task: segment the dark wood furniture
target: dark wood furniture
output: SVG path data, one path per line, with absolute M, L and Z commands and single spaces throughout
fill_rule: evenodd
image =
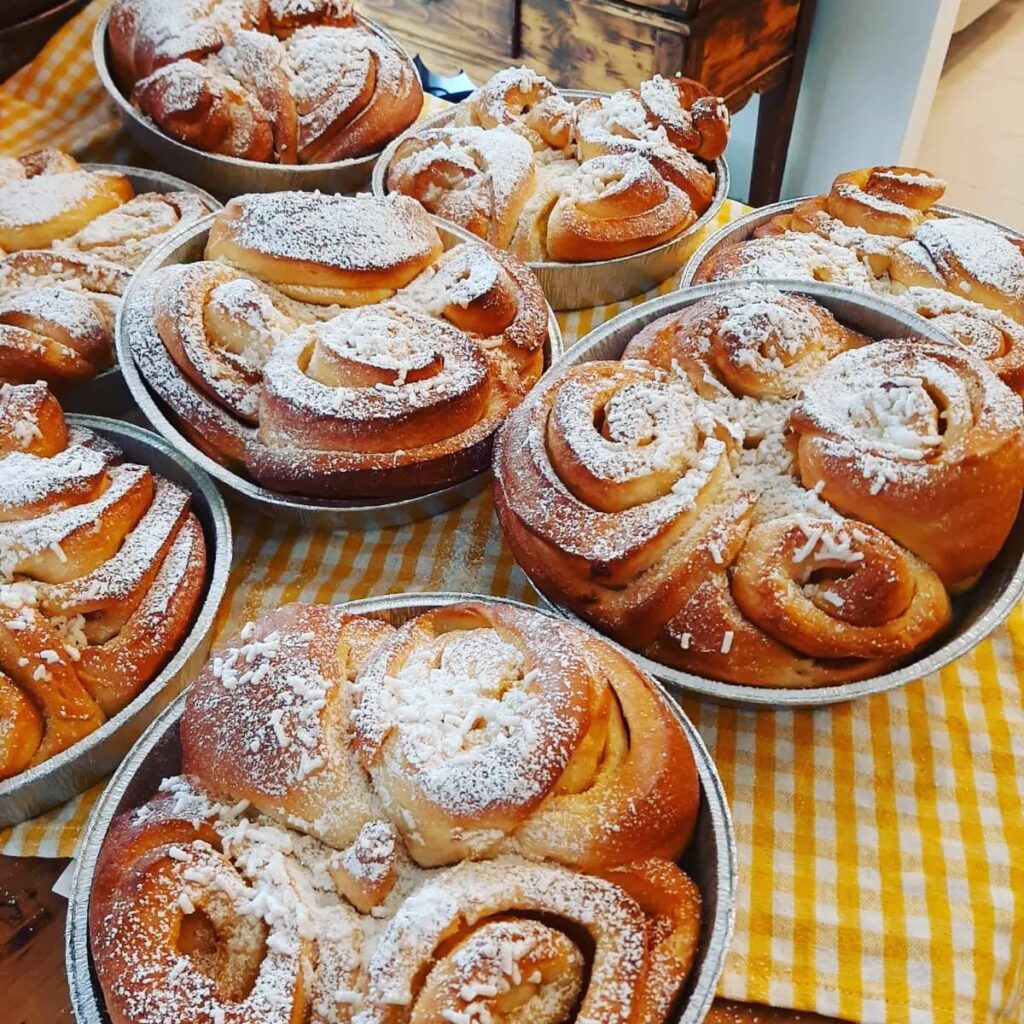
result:
M 0 84 L 25 64 L 31 61 L 58 29 L 85 6 L 87 0 L 0 0 Z
M 69 1024 L 73 1021 L 64 969 L 64 950 L 63 937 L 66 902 L 50 890 L 69 861 L 0 857 L 0 992 L 3 998 L 3 1008 L 0 1017 L 6 1024 Z M 830 1019 L 757 1008 L 756 1018 L 774 1024 L 842 1024 Z M 732 1024 L 737 1019 L 733 1010 L 737 1005 L 717 1000 L 708 1024 Z
M 678 73 L 700 80 L 724 98 L 733 113 L 745 105 L 755 93 L 761 94 L 749 201 L 756 206 L 775 201 L 779 196 L 816 0 L 516 0 L 373 0 L 371 15 L 392 29 L 412 52 L 419 52 L 430 69 L 449 74 L 464 68 L 478 83 L 512 62 L 524 63 L 561 85 L 608 91 L 633 85 L 656 72 L 668 76 Z

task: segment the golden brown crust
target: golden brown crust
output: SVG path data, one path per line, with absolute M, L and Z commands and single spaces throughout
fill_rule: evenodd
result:
M 893 281 L 904 287 L 941 288 L 993 310 L 1003 313 L 1020 324 L 1024 324 L 1024 240 L 1006 235 L 995 226 L 966 218 L 948 217 L 929 220 L 916 231 L 913 238 L 899 246 L 893 254 L 891 272 Z
M 453 125 L 412 134 L 398 146 L 386 171 L 387 188 L 419 199 L 431 211 L 528 260 L 577 262 L 612 259 L 640 252 L 671 239 L 689 227 L 709 206 L 717 184 L 713 170 L 706 162 L 719 156 L 728 138 L 728 114 L 723 105 L 694 81 L 656 78 L 641 87 L 571 104 L 550 82 L 526 68 L 510 68 L 495 75 L 457 108 Z
M 951 613 L 948 593 L 969 586 L 1000 549 L 1017 514 L 1024 482 L 1021 402 L 980 361 L 953 347 L 918 341 L 867 341 L 807 298 L 755 285 L 724 292 L 649 325 L 627 346 L 621 362 L 582 363 L 531 396 L 503 427 L 496 450 L 496 512 L 516 558 L 543 591 L 626 645 L 672 667 L 731 682 L 788 687 L 830 685 L 878 674 L 907 659 L 947 628 Z
M 326 606 L 288 605 L 243 628 L 193 685 L 181 725 L 184 776 L 165 781 L 155 799 L 115 819 L 100 852 L 90 907 L 90 948 L 112 1021 L 125 1024 L 211 1016 L 247 1022 L 272 986 L 277 1021 L 346 1021 L 392 1024 L 505 1014 L 508 1007 L 536 1024 L 561 1024 L 575 1015 L 661 1024 L 685 983 L 701 934 L 702 903 L 695 883 L 672 861 L 687 843 L 700 799 L 690 746 L 664 695 L 623 656 L 593 635 L 528 610 L 483 601 L 430 610 L 398 628 Z M 410 854 L 422 863 L 455 865 L 426 873 L 411 863 Z
M 488 129 L 504 126 L 523 136 L 537 152 L 551 149 L 568 153 L 575 138 L 576 111 L 574 105 L 562 96 L 550 81 L 525 67 L 517 67 L 499 72 L 474 92 L 456 109 L 455 125 L 473 125 Z
M 699 82 L 681 77 L 667 79 L 657 75 L 640 85 L 639 94 L 653 124 L 664 129 L 670 141 L 704 160 L 715 160 L 724 153 L 729 138 L 730 116 L 723 99 L 716 97 Z
M 75 170 L 56 174 L 44 173 L 0 187 L 0 249 L 7 252 L 46 248 L 56 241 L 72 235 L 97 217 L 134 197 L 134 190 L 127 177 L 116 173 Z
M 192 147 L 241 159 L 266 162 L 273 152 L 274 132 L 269 114 L 235 79 L 194 61 L 182 60 L 160 68 L 137 83 L 132 95 L 133 103 L 171 137 Z M 187 94 L 192 102 L 185 108 L 181 107 L 179 97 Z
M 547 250 L 554 259 L 572 262 L 618 258 L 645 250 L 678 234 L 697 218 L 685 193 L 660 177 L 645 160 L 628 155 L 599 157 L 584 163 L 570 179 L 566 193 L 556 203 L 551 213 L 547 229 Z
M 385 623 L 348 615 L 329 606 L 285 605 L 227 642 L 192 686 L 181 729 L 183 771 L 201 781 L 212 793 L 249 801 L 257 810 L 281 822 L 297 824 L 340 849 L 355 840 L 363 826 L 378 817 L 374 798 L 352 751 L 335 737 L 345 735 L 352 696 L 349 690 L 369 652 L 393 631 Z M 280 733 L 269 727 L 283 685 L 317 689 L 319 709 L 299 719 L 300 704 L 293 714 L 280 716 Z M 257 678 L 250 667 L 257 662 L 268 666 Z M 281 673 L 298 682 L 286 683 Z M 301 728 L 307 743 L 297 737 Z
M 211 233 L 207 254 L 219 259 L 162 269 L 140 293 L 138 309 L 125 311 L 143 372 L 169 403 L 186 431 L 205 452 L 238 467 L 267 488 L 309 496 L 383 498 L 419 494 L 460 481 L 489 465 L 492 433 L 542 373 L 549 312 L 538 283 L 526 268 L 503 253 L 478 245 L 460 245 L 443 254 L 440 238 L 423 209 L 405 196 L 374 200 L 289 193 L 234 201 Z
M 188 511 L 189 494 L 138 465 L 121 463 L 121 452 L 90 431 L 67 427 L 59 407 L 43 384 L 0 387 L 0 422 L 8 438 L 0 453 L 0 601 L 4 608 L 0 639 L 0 696 L 13 721 L 0 738 L 0 760 L 7 775 L 41 762 L 74 744 L 122 709 L 156 674 L 179 645 L 190 624 L 205 584 L 205 542 L 197 520 Z
M 877 526 L 928 562 L 953 590 L 966 588 L 998 553 L 1016 517 L 1024 474 L 1024 437 L 1020 401 L 983 363 L 956 347 L 931 342 L 905 341 L 864 348 L 835 359 L 805 391 L 790 420 L 797 441 L 799 470 L 807 486 L 823 480 L 822 495 L 843 512 Z M 862 383 L 854 410 L 836 409 L 830 397 L 852 377 Z
M 927 319 L 985 360 L 1004 382 L 1019 393 L 1023 387 L 1021 343 L 1024 333 L 1024 242 L 982 220 L 952 215 L 935 208 L 946 185 L 928 171 L 909 167 L 873 167 L 839 174 L 828 194 L 810 198 L 758 225 L 747 239 L 722 245 L 712 250 L 693 274 L 693 284 L 734 277 L 828 281 L 891 297 L 897 304 Z
M 499 248 L 509 246 L 537 178 L 536 166 L 529 143 L 508 128 L 490 130 L 466 126 L 425 130 L 402 141 L 388 165 L 387 186 L 390 191 L 413 197 L 430 212 L 456 223 Z
M 387 298 L 437 260 L 444 248 L 436 229 L 418 205 L 400 197 L 355 200 L 341 196 L 289 192 L 236 198 L 230 201 L 211 226 L 205 252 L 207 260 L 218 260 L 265 281 L 295 299 L 321 304 L 359 305 Z
M 402 52 L 353 13 L 351 4 L 333 1 L 290 3 L 285 0 L 207 0 L 168 8 L 158 0 L 120 0 L 112 6 L 108 35 L 115 75 L 137 106 L 172 138 L 199 149 L 257 162 L 324 163 L 374 153 L 412 123 L 422 108 L 423 94 L 414 67 Z

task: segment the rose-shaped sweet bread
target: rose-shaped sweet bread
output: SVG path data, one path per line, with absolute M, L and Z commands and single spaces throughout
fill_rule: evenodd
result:
M 345 736 L 353 697 L 350 687 L 372 648 L 392 631 L 384 622 L 346 615 L 326 606 L 288 605 L 244 628 L 240 635 L 219 651 L 192 687 L 182 726 L 182 768 L 214 793 L 246 800 L 262 813 L 304 830 L 341 849 L 354 841 L 365 824 L 381 817 L 373 793 Z
M 90 933 L 111 1020 L 125 1022 L 177 1015 L 215 1020 L 293 1023 L 298 1017 L 319 1024 L 350 1019 L 340 1014 L 339 995 L 358 984 L 363 929 L 357 914 L 344 904 L 318 907 L 313 880 L 295 857 L 288 836 L 242 819 L 244 803 L 226 806 L 213 801 L 190 779 L 173 779 L 146 806 L 119 816 L 112 824 L 96 867 L 96 884 L 90 904 Z
M 488 406 L 486 357 L 481 349 L 462 333 L 427 316 L 394 304 L 346 311 L 330 321 L 299 329 L 280 342 L 265 365 L 259 437 L 269 447 L 297 447 L 369 454 L 394 452 L 402 447 L 423 448 L 478 426 L 488 435 L 494 426 Z
M 672 143 L 664 130 L 655 125 L 637 90 L 624 90 L 607 97 L 596 97 L 579 103 L 577 118 L 578 150 L 581 161 L 585 162 L 604 155 L 637 155 L 648 161 L 661 176 L 685 192 L 698 215 L 706 209 L 714 195 L 715 177 L 711 170 L 686 149 Z
M 827 207 L 830 214 L 849 227 L 862 229 L 876 235 L 911 237 L 924 221 L 924 216 L 944 194 L 945 183 L 928 172 L 915 168 L 895 166 L 867 168 L 840 174 L 833 183 L 827 199 Z
M 183 431 L 202 449 L 270 489 L 316 497 L 406 497 L 460 482 L 487 467 L 494 431 L 542 372 L 549 312 L 535 277 L 512 257 L 484 246 L 458 245 L 446 252 L 428 215 L 410 199 L 396 196 L 381 200 L 282 192 L 233 200 L 212 228 L 205 262 L 161 268 L 148 279 L 125 314 L 126 332 L 143 375 L 169 404 Z
M 6 175 L 0 174 L 0 381 L 18 384 L 43 380 L 56 387 L 79 385 L 110 367 L 113 361 L 113 333 L 120 300 L 136 267 L 171 232 L 198 219 L 208 212 L 203 201 L 191 193 L 136 194 L 127 176 L 110 172 L 85 170 L 71 156 L 56 150 L 41 150 L 10 161 Z
M 473 93 L 458 107 L 455 120 L 456 125 L 475 125 L 487 129 L 505 126 L 528 140 L 534 150 L 542 151 L 548 148 L 567 152 L 574 138 L 576 109 L 549 80 L 525 67 L 512 67 L 499 72 Z
M 291 164 L 336 161 L 373 153 L 413 122 L 423 106 L 422 89 L 412 63 L 400 49 L 356 16 L 349 0 L 212 0 L 167 6 L 158 0 L 116 0 L 111 7 L 108 35 L 115 75 L 134 104 L 164 132 L 187 145 L 237 158 Z
M 1024 324 L 1018 322 L 1001 312 L 955 294 L 934 288 L 911 287 L 892 296 L 896 303 L 924 318 L 970 349 L 973 355 L 983 360 L 1008 386 L 1019 394 L 1024 393 Z
M 631 648 L 676 668 L 736 683 L 789 688 L 837 684 L 887 671 L 927 645 L 952 618 L 948 591 L 968 587 L 1004 544 L 1024 490 L 1021 401 L 982 362 L 959 346 L 916 340 L 872 340 L 844 326 L 811 298 L 754 283 L 732 286 L 648 324 L 626 345 L 621 361 L 582 363 L 547 381 L 505 423 L 496 450 L 496 509 L 515 558 L 543 592 Z
M 687 593 L 686 600 L 645 653 L 663 663 L 721 680 L 793 688 L 839 684 L 886 671 L 945 628 L 951 618 L 950 602 L 939 578 L 926 564 L 873 528 L 834 517 L 820 518 L 801 514 L 762 522 L 718 548 L 718 563 Z
M 358 679 L 361 698 L 353 714 L 360 754 L 383 804 L 419 864 L 436 865 L 512 851 L 595 870 L 627 863 L 641 855 L 677 857 L 692 828 L 696 792 L 691 758 L 660 698 L 627 660 L 573 628 L 552 629 L 550 621 L 515 609 L 480 604 L 445 608 L 422 615 L 385 642 Z M 436 707 L 447 708 L 444 720 L 437 720 Z M 641 745 L 629 738 L 643 735 Z
M 716 178 L 713 164 L 727 142 L 729 119 L 725 106 L 694 81 L 656 77 L 637 89 L 573 102 L 551 83 L 523 66 L 499 72 L 457 107 L 452 124 L 408 134 L 391 155 L 385 175 L 386 189 L 415 197 L 430 210 L 530 262 L 584 262 L 618 258 L 658 246 L 685 231 L 707 209 L 715 194 Z
M 730 456 L 738 440 L 685 381 L 675 380 L 644 363 L 594 362 L 573 368 L 565 377 L 532 394 L 503 429 L 496 451 L 496 506 L 506 537 L 539 585 L 630 646 L 643 646 L 655 639 L 663 617 L 671 616 L 674 592 L 685 589 L 684 581 L 712 566 L 708 541 L 742 528 L 750 503 L 739 494 L 727 500 L 723 491 L 731 476 Z
M 656 173 L 648 162 L 634 155 L 611 155 L 591 160 L 581 165 L 568 180 L 565 192 L 552 209 L 547 226 L 546 247 L 552 258 L 569 261 L 613 259 L 647 249 L 678 234 L 697 218 L 686 194 Z
M 98 857 L 89 914 L 91 953 L 114 1024 L 145 1024 L 153 1015 L 250 1024 L 499 1021 L 665 1021 L 688 977 L 703 927 L 700 891 L 674 861 L 689 840 L 699 800 L 696 770 L 682 725 L 655 684 L 612 646 L 570 624 L 507 604 L 474 602 L 429 610 L 399 627 L 325 606 L 288 605 L 247 626 L 210 663 L 190 692 L 180 727 L 183 775 L 165 779 L 152 800 L 115 818 Z
M 1003 312 L 1018 323 L 1024 323 L 1024 240 L 1007 236 L 994 225 L 966 218 L 944 217 L 926 221 L 913 236 L 893 253 L 891 273 L 893 281 L 898 285 L 942 288 L 994 310 Z
M 300 28 L 284 41 L 290 83 L 298 117 L 298 156 L 301 163 L 323 163 L 347 159 L 379 151 L 392 138 L 415 120 L 424 102 L 420 82 L 408 58 L 390 42 L 360 27 L 308 27 Z
M 396 294 L 395 302 L 441 317 L 472 338 L 485 350 L 500 349 L 505 361 L 515 366 L 515 374 L 507 375 L 511 387 L 524 395 L 529 388 L 524 385 L 539 377 L 543 369 L 543 346 L 547 336 L 547 305 L 535 278 L 523 264 L 498 249 L 464 245 L 447 251 L 433 267 Z
M 791 397 L 837 353 L 866 344 L 869 339 L 840 324 L 824 307 L 797 293 L 782 293 L 753 284 L 704 299 L 641 330 L 630 342 L 624 354 L 624 360 L 641 360 L 686 376 L 696 392 L 706 398 L 721 397 L 723 385 L 731 394 L 761 399 Z
M 357 1024 L 386 1024 L 406 1020 L 435 1024 L 456 1019 L 528 1020 L 551 1024 L 567 1020 L 575 1004 L 582 1020 L 661 1020 L 679 990 L 694 948 L 694 889 L 689 882 L 679 916 L 686 919 L 655 930 L 649 922 L 669 920 L 655 914 L 646 919 L 642 904 L 623 886 L 549 865 L 509 858 L 486 863 L 466 863 L 439 874 L 405 902 L 382 936 L 370 964 L 368 992 Z M 653 903 L 666 902 L 678 893 L 659 887 Z M 689 949 L 682 972 L 672 946 Z M 664 880 L 647 875 L 648 892 Z
M 42 250 L 22 250 L 0 259 L 0 379 L 12 383 L 31 383 L 41 379 L 55 386 L 79 383 L 110 366 L 113 360 L 113 330 L 120 298 L 132 275 L 126 267 L 88 254 Z
M 206 559 L 202 529 L 189 508 L 189 494 L 145 467 L 123 462 L 120 450 L 90 431 L 68 426 L 56 398 L 41 384 L 0 386 L 0 601 L 0 700 L 7 728 L 0 729 L 0 777 L 7 778 L 66 749 L 126 706 L 159 671 L 185 635 L 203 590 Z
M 429 211 L 455 223 L 499 248 L 505 248 L 509 245 L 536 179 L 536 168 L 531 147 L 522 137 L 506 128 L 500 126 L 488 131 L 478 127 L 441 128 L 428 130 L 406 139 L 397 147 L 387 171 L 387 189 L 415 198 Z
M 819 486 L 822 497 L 844 513 L 877 526 L 930 564 L 951 589 L 968 587 L 1003 545 L 1016 516 L 1024 480 L 1024 417 L 1020 400 L 979 360 L 960 347 L 910 340 L 881 342 L 836 357 L 808 387 L 791 415 L 801 479 L 808 488 Z
M 729 138 L 730 118 L 726 104 L 697 81 L 680 77 L 669 79 L 656 75 L 651 79 L 640 84 L 639 91 L 641 100 L 655 125 L 663 128 L 671 141 L 704 160 L 715 160 L 724 153 Z
M 737 278 L 817 281 L 843 285 L 861 290 L 871 290 L 874 279 L 869 267 L 859 259 L 855 250 L 813 233 L 803 233 L 790 230 L 779 234 L 763 235 L 716 248 L 703 260 L 693 276 L 693 284 Z
M 945 183 L 924 171 L 901 167 L 875 167 L 842 174 L 837 177 L 827 195 L 808 199 L 756 229 L 754 235 L 760 238 L 769 233 L 813 232 L 830 241 L 849 248 L 879 277 L 888 273 L 894 250 L 915 233 L 944 192 Z

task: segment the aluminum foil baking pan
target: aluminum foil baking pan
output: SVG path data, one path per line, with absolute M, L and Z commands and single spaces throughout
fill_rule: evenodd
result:
M 162 166 L 223 198 L 228 198 L 251 192 L 272 192 L 290 190 L 341 192 L 356 192 L 368 186 L 378 153 L 329 163 L 289 165 L 259 162 L 207 152 L 184 144 L 168 136 L 129 102 L 114 79 L 108 57 L 107 29 L 109 18 L 109 9 L 101 15 L 94 32 L 92 44 L 93 58 L 101 82 L 120 112 L 123 123 L 137 144 Z M 360 25 L 383 39 L 408 56 L 397 40 L 382 27 L 366 18 L 357 16 Z M 180 0 L 164 0 L 173 3 Z
M 487 487 L 492 478 L 489 470 L 449 487 L 420 496 L 395 501 L 307 499 L 271 491 L 222 465 L 198 449 L 178 430 L 163 404 L 147 384 L 131 355 L 131 341 L 121 316 L 118 321 L 116 336 L 117 355 L 129 391 L 149 422 L 177 449 L 261 513 L 294 522 L 306 528 L 369 531 L 408 523 L 431 517 L 458 506 Z M 212 215 L 156 251 L 142 267 L 126 293 L 124 307 L 128 305 L 138 283 L 162 266 L 202 260 Z M 555 315 L 549 309 L 547 342 L 544 349 L 545 366 L 551 366 L 562 353 L 561 335 Z M 475 236 L 440 219 L 432 218 L 447 249 L 463 241 L 482 244 Z
M 224 501 L 207 475 L 180 455 L 163 438 L 132 424 L 87 416 L 70 415 L 70 424 L 91 429 L 116 444 L 128 460 L 149 466 L 160 475 L 188 490 L 192 496 L 191 506 L 202 526 L 207 549 L 207 584 L 191 628 L 171 660 L 129 705 L 91 734 L 49 760 L 0 783 L 0 828 L 24 821 L 70 800 L 110 774 L 145 728 L 190 682 L 207 659 L 214 619 L 226 587 L 232 555 L 231 527 Z
M 631 657 L 647 671 L 676 690 L 697 694 L 719 703 L 765 708 L 813 707 L 843 702 L 900 687 L 935 671 L 967 653 L 1006 619 L 1024 590 L 1024 506 L 997 558 L 987 567 L 973 590 L 954 598 L 954 619 L 952 627 L 905 665 L 881 675 L 842 685 L 789 689 L 732 684 L 677 670 L 632 652 Z M 823 283 L 765 281 L 780 290 L 805 294 L 830 310 L 843 323 L 874 338 L 915 336 L 951 345 L 955 342 L 927 321 L 880 298 L 851 289 Z M 690 288 L 660 297 L 620 314 L 599 327 L 571 349 L 550 369 L 537 387 L 565 373 L 572 366 L 595 360 L 619 359 L 628 342 L 648 323 L 718 292 L 748 286 L 750 281 L 722 281 Z M 576 613 L 547 597 L 535 586 L 545 604 L 573 621 L 583 621 Z
M 696 235 L 714 218 L 728 196 L 730 181 L 728 167 L 723 157 L 715 160 L 716 188 L 710 205 L 692 225 L 673 239 L 637 254 L 603 261 L 565 263 L 561 262 L 532 262 L 527 264 L 534 270 L 552 307 L 557 310 L 583 309 L 627 299 L 643 293 L 672 276 L 682 265 Z M 385 149 L 373 170 L 372 191 L 379 196 L 387 194 L 386 175 L 395 151 L 403 140 L 426 129 L 442 127 L 455 118 L 454 107 L 415 123 Z M 564 96 L 577 101 L 606 94 L 582 90 L 562 90 Z
M 809 196 L 802 198 L 787 200 L 759 208 L 731 222 L 705 240 L 694 252 L 686 264 L 680 280 L 680 289 L 691 285 L 698 270 L 709 257 L 721 247 L 745 240 L 751 236 L 755 229 L 778 215 L 791 212 L 800 204 L 817 197 Z M 996 221 L 950 206 L 936 205 L 931 208 L 935 213 L 948 217 L 961 217 L 992 225 L 1009 236 L 1024 238 L 1022 234 Z
M 65 957 L 72 1006 L 78 1024 L 109 1024 L 101 990 L 92 967 L 88 936 L 89 898 L 98 853 L 114 816 L 142 803 L 155 793 L 161 780 L 180 771 L 179 723 L 185 700 L 183 695 L 151 725 L 118 770 L 92 812 L 78 855 L 67 915 Z M 701 1024 L 709 1008 L 724 965 L 732 933 L 737 876 L 736 853 L 731 819 L 720 778 L 700 735 L 675 703 L 664 694 L 666 703 L 686 734 L 694 756 L 701 787 L 701 800 L 694 836 L 680 862 L 700 888 L 702 899 L 702 925 L 697 954 L 681 998 L 668 1024 Z M 527 607 L 516 602 L 470 594 L 436 593 L 391 596 L 354 601 L 343 606 L 347 611 L 382 618 L 397 625 L 433 608 L 475 599 Z
M 98 374 L 93 378 L 76 386 L 58 391 L 62 406 L 68 412 L 79 412 L 103 415 L 112 415 L 129 410 L 133 403 L 118 366 L 114 365 Z M 167 174 L 146 169 L 106 164 L 87 163 L 82 165 L 87 171 L 105 171 L 122 174 L 128 178 L 137 194 L 150 192 L 167 193 L 181 191 L 194 193 L 213 211 L 220 209 L 222 204 L 205 190 Z M 174 232 L 168 232 L 168 240 L 173 236 Z

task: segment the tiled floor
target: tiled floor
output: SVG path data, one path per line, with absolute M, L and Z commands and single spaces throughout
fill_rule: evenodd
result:
M 1024 0 L 1004 0 L 952 39 L 917 163 L 948 180 L 945 201 L 1000 221 L 1024 232 Z

